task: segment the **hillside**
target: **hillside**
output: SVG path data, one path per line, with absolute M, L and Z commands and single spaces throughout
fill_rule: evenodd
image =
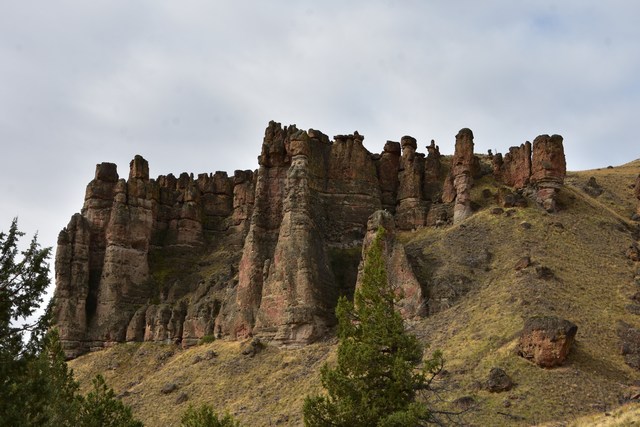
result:
M 429 316 L 408 321 L 409 329 L 432 348 L 444 351 L 447 372 L 438 381 L 439 391 L 448 408 L 459 409 L 473 401 L 476 405 L 462 419 L 470 425 L 634 425 L 640 415 L 635 403 L 616 409 L 638 393 L 640 373 L 625 363 L 618 331 L 620 321 L 640 328 L 632 296 L 640 289 L 636 283 L 637 263 L 629 259 L 627 251 L 637 238 L 637 224 L 629 219 L 637 206 L 633 188 L 640 166 L 640 160 L 619 167 L 568 173 L 556 200 L 557 212 L 551 213 L 529 200 L 527 207 L 499 208 L 495 196 L 502 187 L 490 174 L 476 180 L 470 194 L 472 215 L 452 225 L 422 227 L 397 233 L 419 282 L 429 284 Z M 118 344 L 101 351 L 89 353 L 69 362 L 85 388 L 94 373 L 103 373 L 111 386 L 147 425 L 175 425 L 188 404 L 210 403 L 221 411 L 228 410 L 247 425 L 301 425 L 301 405 L 305 395 L 319 389 L 319 366 L 331 360 L 336 343 L 330 338 L 299 348 L 281 348 L 271 344 L 253 356 L 241 354 L 248 342 L 221 340 L 184 349 L 171 344 L 137 343 Z M 527 317 L 551 315 L 570 320 L 578 326 L 575 344 L 562 367 L 543 369 L 516 354 L 517 340 Z M 502 367 L 516 384 L 510 391 L 492 394 L 482 387 L 492 367 Z M 177 388 L 172 393 L 162 394 L 162 387 L 173 382 Z M 586 186 L 592 176 L 597 184 Z

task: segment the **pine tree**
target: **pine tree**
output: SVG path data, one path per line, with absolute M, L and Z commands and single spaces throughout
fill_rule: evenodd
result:
M 442 368 L 442 355 L 436 351 L 431 359 L 423 362 L 423 347 L 416 337 L 405 331 L 403 319 L 395 306 L 400 296 L 388 283 L 384 259 L 384 230 L 380 227 L 366 255 L 361 286 L 356 290 L 353 303 L 343 297 L 339 300 L 336 311 L 339 337 L 336 366 L 324 365 L 321 371 L 321 381 L 328 394 L 306 398 L 304 406 L 305 426 L 368 426 L 414 426 L 430 421 L 430 412 L 426 406 L 416 400 L 418 391 L 427 389 L 431 375 Z

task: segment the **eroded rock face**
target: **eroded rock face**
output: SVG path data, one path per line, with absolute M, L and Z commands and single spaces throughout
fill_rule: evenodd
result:
M 533 145 L 527 141 L 518 147 L 511 147 L 504 157 L 498 153 L 493 158 L 493 173 L 497 180 L 517 190 L 523 189 L 529 186 L 534 186 L 536 202 L 549 212 L 556 212 L 556 205 L 557 193 L 562 186 L 566 175 L 566 164 L 563 145 L 563 138 L 559 135 L 540 135 L 534 139 Z
M 503 158 L 501 154 L 497 154 L 493 159 L 494 176 L 500 181 L 509 186 L 517 189 L 521 189 L 528 185 L 530 181 L 532 164 L 531 163 L 532 152 L 531 147 L 531 143 L 528 141 L 518 147 L 510 147 L 509 151 Z
M 441 156 L 439 148 L 432 139 L 430 145 L 426 147 L 428 153 L 425 161 L 424 180 L 424 196 L 427 201 L 436 202 L 441 201 L 443 184 L 442 173 Z
M 634 190 L 635 196 L 638 201 L 637 207 L 636 210 L 636 214 L 640 215 L 640 173 L 637 178 L 636 178 Z
M 316 130 L 303 131 L 271 121 L 265 132 L 257 171 L 243 170 L 228 176 L 226 172 L 166 175 L 151 180 L 147 161 L 139 155 L 131 161 L 127 180 L 119 178 L 115 164 L 98 164 L 95 177 L 87 187 L 84 206 L 59 235 L 56 262 L 56 297 L 55 318 L 67 356 L 73 357 L 90 349 L 125 341 L 158 341 L 193 345 L 206 335 L 243 339 L 252 335 L 283 345 L 305 345 L 324 335 L 335 324 L 334 310 L 338 295 L 353 295 L 360 257 L 380 224 L 387 229 L 386 260 L 391 282 L 402 292 L 401 311 L 407 317 L 427 315 L 425 296 L 409 264 L 403 247 L 395 238 L 395 232 L 449 224 L 452 214 L 457 223 L 471 214 L 470 191 L 474 175 L 479 171 L 478 157 L 473 155 L 473 133 L 465 128 L 458 133 L 449 175 L 445 180 L 442 156 L 434 141 L 427 147 L 428 156 L 418 152 L 416 139 L 405 135 L 400 142 L 388 141 L 381 155 L 370 153 L 363 145 L 364 137 L 357 132 L 330 138 Z M 556 143 L 542 141 L 538 152 L 552 166 L 534 176 L 539 192 L 553 187 L 562 175 Z M 519 161 L 515 151 L 498 170 L 516 186 L 526 181 L 514 175 Z M 448 279 L 441 287 L 451 287 Z
M 291 165 L 288 170 L 285 185 L 285 198 L 283 202 L 283 215 L 273 256 L 273 261 L 269 261 L 263 286 L 261 300 L 253 330 L 254 334 L 284 345 L 297 345 L 312 342 L 324 335 L 332 322 L 332 309 L 337 298 L 335 285 L 326 255 L 321 231 L 316 227 L 314 219 L 317 205 L 312 192 L 309 159 L 311 155 L 310 138 L 306 132 L 299 131 L 291 137 Z
M 73 216 L 69 224 L 59 235 L 56 262 L 55 320 L 60 330 L 60 337 L 68 357 L 74 357 L 92 348 L 100 348 L 113 342 L 150 340 L 155 341 L 181 340 L 187 309 L 182 298 L 192 290 L 190 283 L 170 282 L 166 271 L 176 259 L 169 255 L 155 255 L 177 248 L 193 259 L 214 241 L 220 240 L 233 247 L 233 240 L 246 229 L 247 217 L 253 206 L 253 171 L 237 172 L 241 179 L 231 179 L 224 173 L 193 175 L 183 174 L 177 179 L 172 175 L 149 179 L 148 161 L 137 155 L 131 162 L 128 180 L 119 179 L 115 165 L 108 163 L 97 164 L 95 178 L 88 184 L 83 211 Z
M 417 143 L 416 139 L 410 136 L 403 136 L 401 140 L 402 154 L 399 177 L 399 181 L 398 202 L 396 214 L 399 228 L 406 230 L 415 229 L 425 225 L 428 211 L 423 194 L 424 188 L 424 179 L 425 161 L 424 154 L 416 152 L 417 147 Z
M 562 365 L 566 359 L 573 343 L 577 332 L 577 326 L 568 320 L 560 319 L 556 317 L 535 317 L 527 319 L 525 323 L 518 346 L 518 353 L 523 357 L 532 361 L 541 367 L 549 368 Z
M 401 297 L 398 304 L 398 308 L 405 319 L 426 315 L 426 305 L 421 286 L 416 277 L 409 262 L 403 245 L 396 240 L 396 231 L 395 220 L 391 214 L 382 210 L 373 213 L 369 219 L 367 227 L 367 233 L 364 239 L 362 251 L 362 260 L 359 267 L 357 287 L 361 282 L 367 253 L 374 239 L 379 228 L 383 228 L 385 231 L 383 243 L 384 247 L 383 251 L 387 276 L 389 283 Z
M 450 173 L 445 183 L 443 198 L 444 203 L 454 203 L 453 223 L 458 223 L 469 217 L 472 213 L 471 206 L 470 193 L 473 183 L 473 175 L 474 167 L 477 163 L 474 154 L 473 134 L 471 130 L 467 128 L 462 128 L 456 136 L 455 152 L 452 161 Z
M 392 213 L 396 212 L 396 202 L 398 193 L 401 147 L 398 142 L 391 141 L 387 141 L 384 147 L 384 150 L 376 164 L 378 176 L 380 181 L 381 199 L 381 203 L 382 207 Z
M 640 371 L 640 329 L 634 327 L 624 322 L 619 322 L 617 326 L 617 334 L 620 340 L 620 352 L 624 357 L 626 364 L 635 369 Z
M 540 135 L 533 141 L 532 168 L 531 182 L 535 185 L 537 192 L 537 199 L 539 204 L 544 207 L 547 211 L 552 212 L 556 211 L 556 199 L 557 193 L 563 184 L 566 173 L 566 163 L 563 145 L 563 138 L 559 135 Z

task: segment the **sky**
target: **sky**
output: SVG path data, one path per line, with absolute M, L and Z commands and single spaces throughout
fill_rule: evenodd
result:
M 85 189 L 100 162 L 116 162 L 120 176 L 127 178 L 129 161 L 138 153 L 149 161 L 152 178 L 167 173 L 229 171 L 256 168 L 265 127 L 270 120 L 320 130 L 330 136 L 358 131 L 370 152 L 380 152 L 385 142 L 408 134 L 417 138 L 420 152 L 434 138 L 443 154 L 452 154 L 457 131 L 466 126 L 474 131 L 476 152 L 502 151 L 543 134 L 562 134 L 569 170 L 582 170 L 623 164 L 640 157 L 633 127 L 640 117 L 640 2 L 612 0 L 516 1 L 503 0 L 361 1 L 271 1 L 119 0 L 66 1 L 0 0 L 0 230 L 6 231 L 15 216 L 28 238 L 37 232 L 41 245 L 55 247 L 58 233 L 82 206 Z

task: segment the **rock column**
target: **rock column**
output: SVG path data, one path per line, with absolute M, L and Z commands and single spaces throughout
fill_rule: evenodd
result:
M 533 143 L 532 164 L 532 169 L 531 182 L 536 186 L 536 195 L 538 203 L 549 212 L 554 212 L 556 209 L 556 203 L 557 193 L 562 186 L 566 175 L 566 164 L 563 146 L 563 138 L 559 135 L 541 135 L 536 137 Z

